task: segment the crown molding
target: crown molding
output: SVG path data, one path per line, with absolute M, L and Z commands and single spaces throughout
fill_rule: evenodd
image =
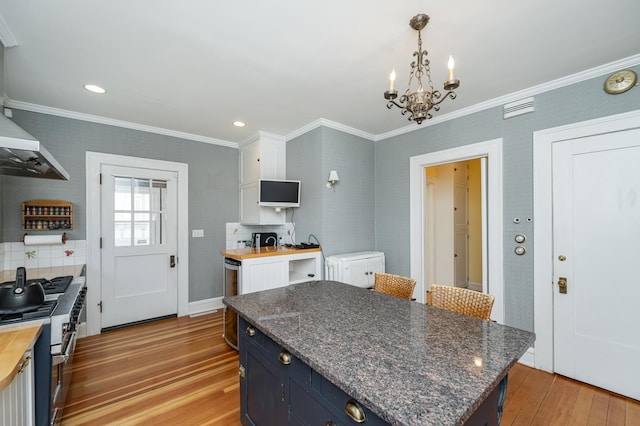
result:
M 0 41 L 5 48 L 15 47 L 18 44 L 16 39 L 3 17 L 0 14 Z
M 286 135 L 285 137 L 287 141 L 291 140 L 321 126 L 330 128 L 349 134 L 373 141 L 376 141 L 376 136 L 370 133 L 333 121 L 322 118 L 320 118 Z
M 247 144 L 255 141 L 259 139 L 270 139 L 276 141 L 286 142 L 286 138 L 284 136 L 260 130 L 255 133 L 243 139 L 236 145 L 240 148 Z
M 211 144 L 234 148 L 239 148 L 237 143 L 209 137 L 146 125 L 103 117 L 39 105 L 10 100 L 5 94 L 5 107 L 14 108 L 28 111 L 69 118 L 84 121 L 141 131 L 151 133 L 184 139 Z

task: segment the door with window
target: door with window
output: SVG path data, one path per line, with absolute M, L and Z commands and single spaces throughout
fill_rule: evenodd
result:
M 102 267 L 101 328 L 106 328 L 174 314 L 177 313 L 177 180 L 174 172 L 124 167 L 112 165 L 102 165 L 101 226 L 102 250 L 101 255 Z

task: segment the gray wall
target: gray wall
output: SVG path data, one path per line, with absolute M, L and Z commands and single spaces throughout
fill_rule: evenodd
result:
M 71 175 L 70 181 L 62 181 L 6 176 L 0 181 L 1 189 L 2 242 L 19 241 L 23 232 L 20 228 L 20 209 L 22 201 L 33 199 L 60 199 L 70 201 L 74 204 L 74 229 L 68 232 L 69 239 L 86 239 L 86 151 L 91 151 L 187 163 L 189 167 L 189 229 L 203 229 L 205 238 L 189 238 L 189 301 L 201 300 L 222 295 L 222 261 L 218 251 L 225 248 L 225 222 L 237 222 L 239 205 L 238 184 L 238 150 L 236 149 L 100 124 L 13 109 L 13 120 L 27 131 L 41 140 L 47 149 Z
M 502 119 L 502 107 L 497 107 L 436 125 L 423 127 L 413 132 L 377 142 L 375 153 L 375 218 L 376 248 L 385 252 L 388 271 L 406 275 L 410 274 L 409 249 L 409 157 L 503 137 L 504 185 L 504 233 L 505 321 L 509 325 L 533 331 L 533 294 L 534 290 L 533 259 L 535 252 L 535 241 L 529 239 L 527 255 L 520 257 L 513 255 L 513 235 L 519 230 L 531 238 L 534 223 L 516 225 L 512 222 L 514 217 L 533 217 L 533 170 L 532 147 L 534 131 L 620 113 L 640 108 L 640 88 L 636 88 L 624 94 L 615 96 L 606 94 L 602 89 L 604 76 L 534 96 L 536 112 L 506 120 Z M 464 88 L 460 87 L 459 96 L 464 96 Z
M 324 256 L 357 251 L 370 250 L 375 249 L 374 226 L 374 142 L 328 128 L 322 127 L 287 142 L 287 178 L 302 180 L 301 208 L 295 210 L 297 242 L 307 241 L 310 233 L 315 235 L 322 244 Z M 333 189 L 327 189 L 326 184 L 330 170 L 337 170 L 340 180 Z

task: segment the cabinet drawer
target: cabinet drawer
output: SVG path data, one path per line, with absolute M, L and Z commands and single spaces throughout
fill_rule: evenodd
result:
M 306 391 L 306 388 L 292 380 L 290 383 L 290 425 L 325 425 L 338 424 L 337 418 L 322 402 Z
M 311 368 L 303 362 L 283 348 L 259 330 L 251 325 L 245 320 L 241 318 L 240 323 L 241 344 L 245 342 L 250 345 L 262 355 L 265 359 L 273 362 L 286 369 L 288 374 L 293 374 L 305 384 L 310 385 L 311 381 Z M 251 337 L 247 331 L 250 326 L 253 330 L 253 334 Z
M 360 403 L 351 397 L 331 382 L 314 371 L 312 378 L 314 385 L 318 384 L 320 386 L 314 386 L 326 400 L 336 413 L 338 422 L 341 424 L 353 425 L 357 424 L 346 412 L 348 403 L 356 414 L 362 414 L 365 418 L 363 424 L 370 425 L 389 425 L 383 420 Z

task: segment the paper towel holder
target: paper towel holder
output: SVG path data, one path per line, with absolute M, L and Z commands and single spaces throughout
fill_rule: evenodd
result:
M 66 244 L 67 239 L 68 239 L 65 231 L 62 235 L 62 243 L 65 244 Z M 25 239 L 25 237 L 29 234 L 25 232 L 21 239 L 21 243 L 22 241 L 24 245 Z

